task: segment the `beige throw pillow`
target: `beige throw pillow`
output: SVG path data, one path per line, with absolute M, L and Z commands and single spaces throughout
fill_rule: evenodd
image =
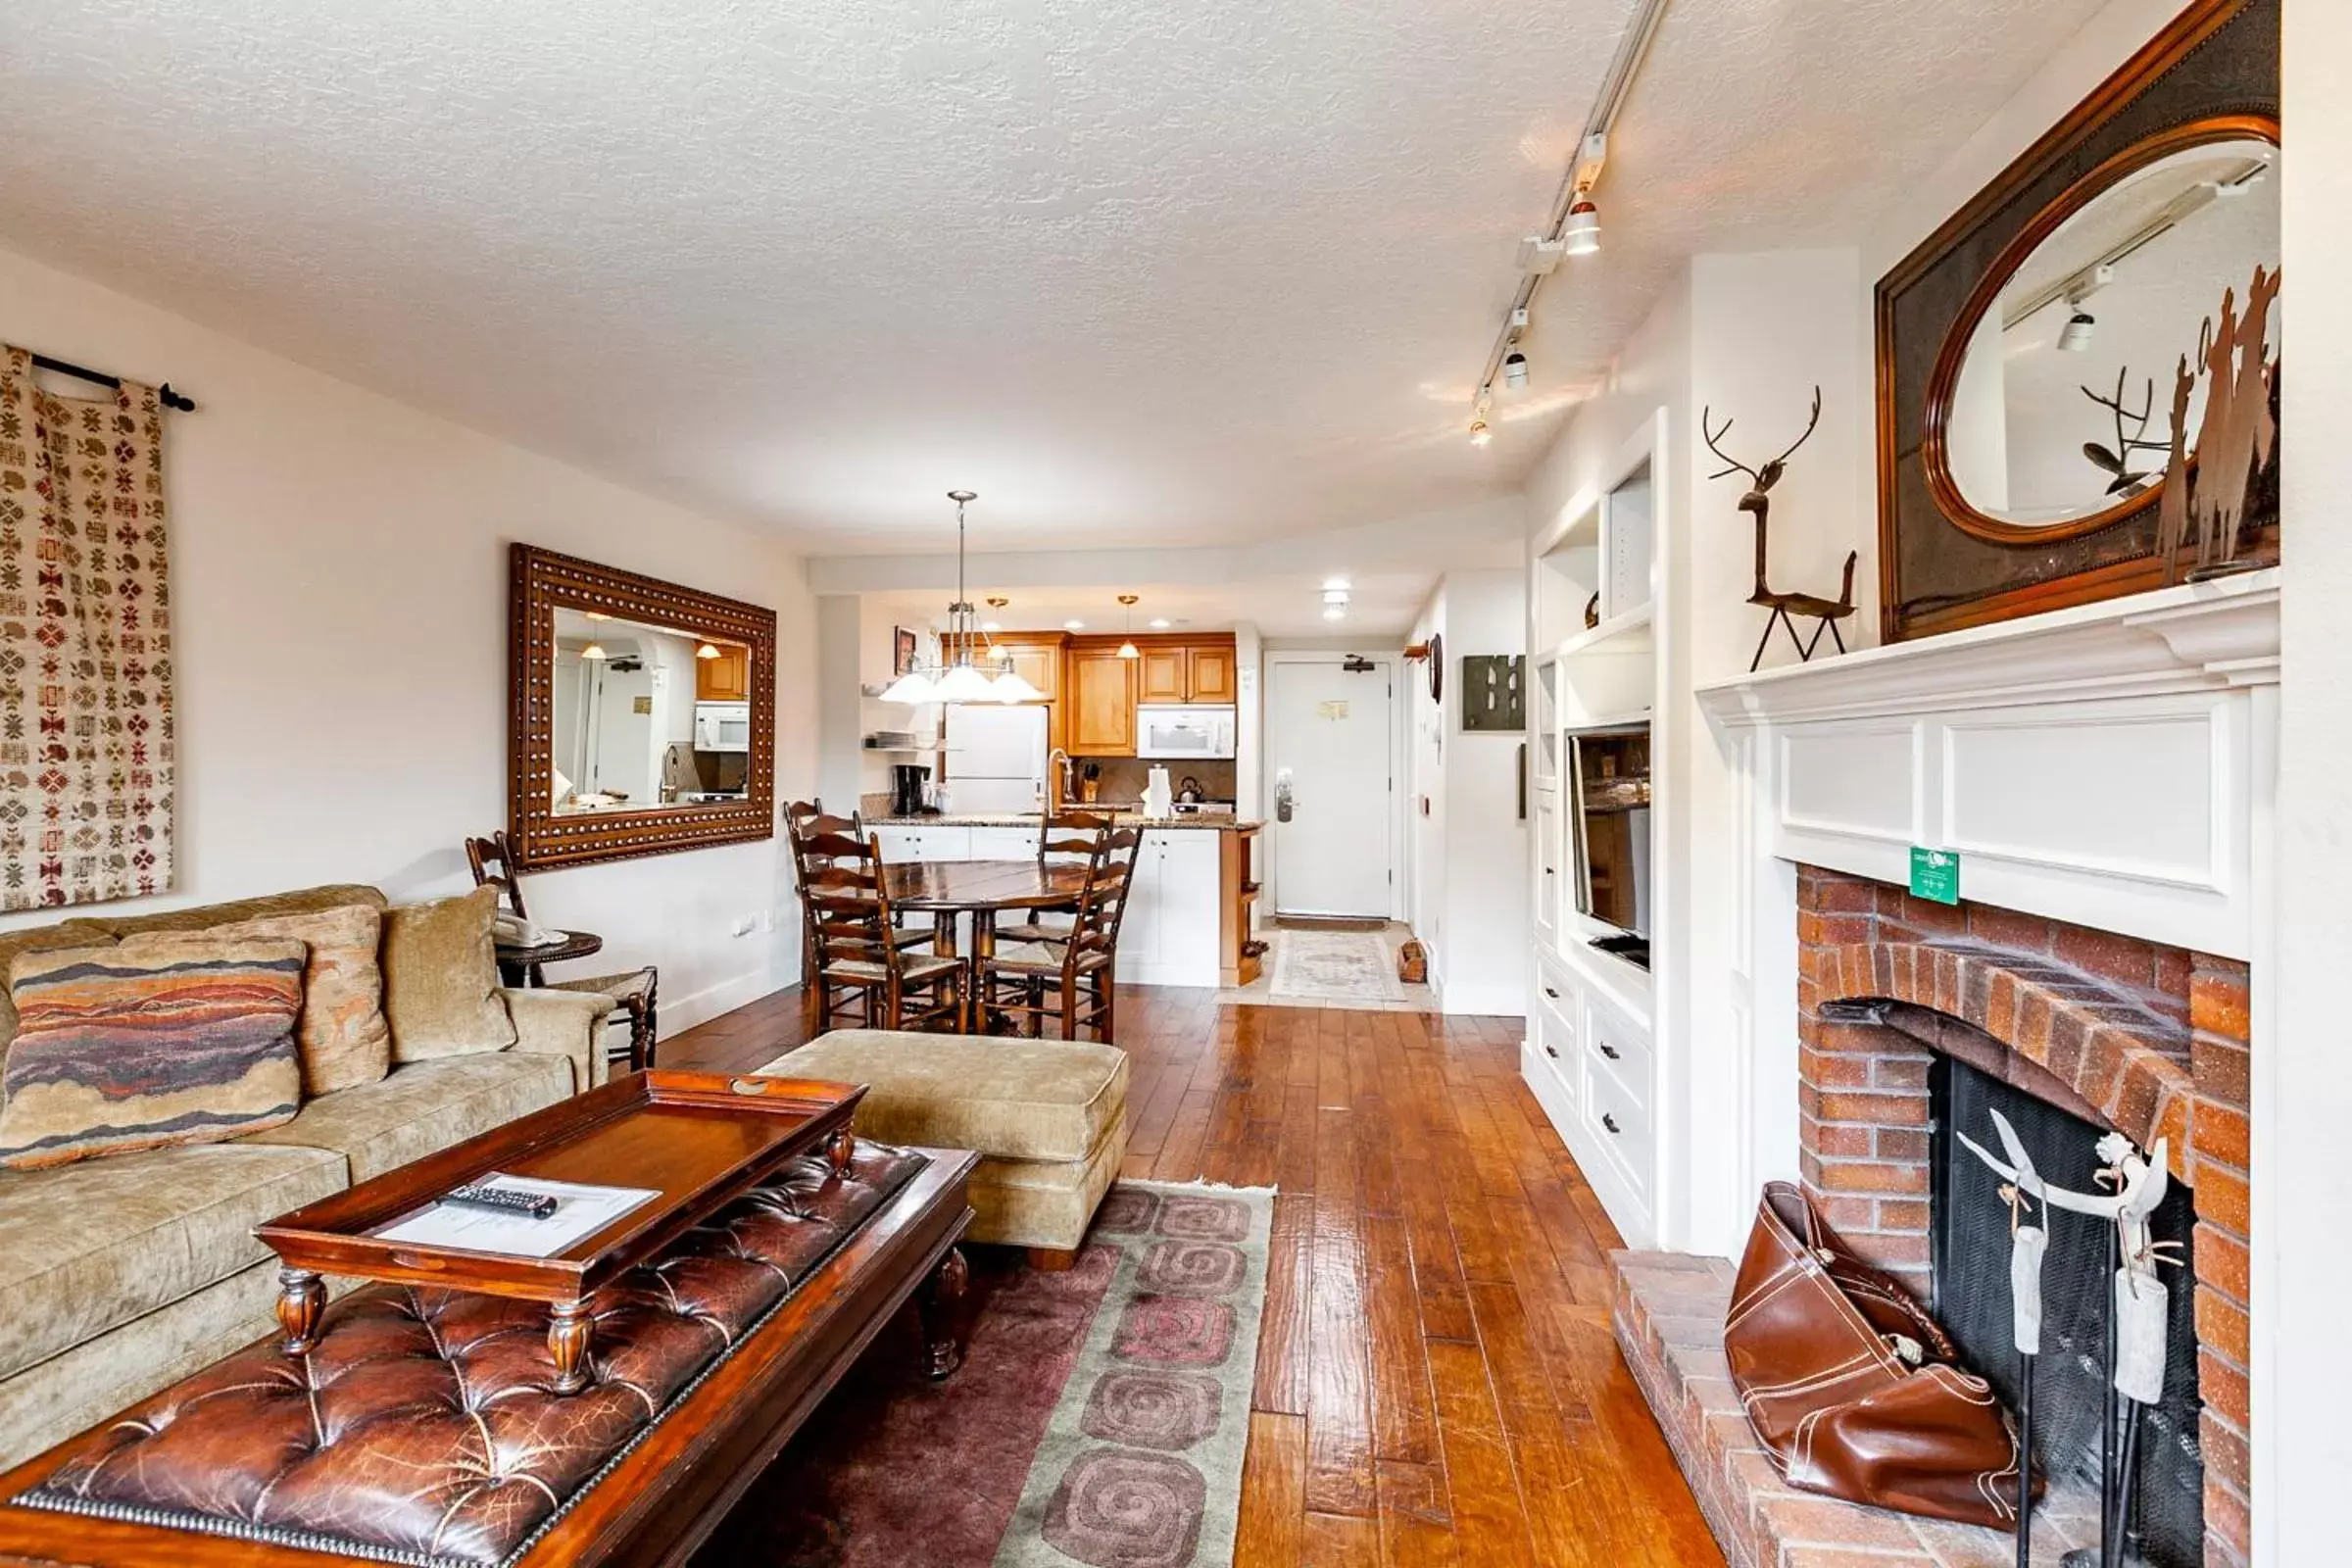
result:
M 392 1060 L 397 1063 L 502 1051 L 514 1044 L 516 1033 L 500 995 L 491 925 L 498 904 L 498 889 L 486 885 L 461 897 L 391 908 L 385 913 L 381 958 L 384 982 L 384 1009 L 390 1025 Z
M 207 928 L 215 938 L 292 939 L 306 944 L 308 955 L 297 1041 L 306 1099 L 376 1082 L 386 1076 L 391 1064 L 391 1034 L 382 1006 L 383 978 L 378 959 L 384 913 L 372 905 L 358 904 L 330 909 L 264 916 Z

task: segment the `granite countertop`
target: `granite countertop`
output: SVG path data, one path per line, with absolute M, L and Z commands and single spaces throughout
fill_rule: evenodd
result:
M 1040 826 L 1040 817 L 1034 813 L 951 813 L 911 816 L 868 815 L 863 819 L 867 826 L 894 825 L 955 827 L 1017 827 L 1034 829 Z M 1154 829 L 1189 829 L 1234 831 L 1255 831 L 1264 825 L 1258 819 L 1240 819 L 1230 814 L 1192 813 L 1162 817 L 1148 817 L 1137 811 L 1115 811 L 1111 813 L 1115 825 Z

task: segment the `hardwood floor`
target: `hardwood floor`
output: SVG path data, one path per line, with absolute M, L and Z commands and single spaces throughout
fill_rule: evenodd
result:
M 1723 1562 L 1610 1335 L 1605 1250 L 1622 1244 L 1591 1190 L 1518 1076 L 1519 1021 L 1279 1006 L 1218 1006 L 1213 992 L 1135 988 L 1120 993 L 1120 1034 L 1133 1062 L 1128 1176 L 1279 1187 L 1236 1568 L 1386 1564 L 1478 1568 L 1647 1568 Z M 787 991 L 663 1042 L 661 1064 L 733 1070 L 760 1065 L 808 1036 L 799 995 Z

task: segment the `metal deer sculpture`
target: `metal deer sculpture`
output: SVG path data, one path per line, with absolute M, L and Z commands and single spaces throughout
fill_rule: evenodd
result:
M 1846 652 L 1837 622 L 1854 613 L 1853 583 L 1858 552 L 1850 552 L 1844 565 L 1840 599 L 1835 602 L 1811 594 L 1773 591 L 1768 582 L 1769 493 L 1783 476 L 1787 462 L 1816 430 L 1822 408 L 1822 392 L 1817 384 L 1808 424 L 1795 442 L 1759 467 L 1751 467 L 1726 454 L 1718 443 L 1730 434 L 1734 422 L 1729 416 L 1720 431 L 1711 428 L 1711 408 L 1702 409 L 1702 435 L 1709 450 L 1728 466 L 1709 477 L 1722 478 L 1737 472 L 1747 474 L 1751 486 L 1737 505 L 1755 518 L 1754 585 L 1748 603 L 1771 610 L 1751 662 L 1751 671 L 1758 667 L 1775 623 L 1785 627 L 1802 662 L 1809 662 L 1825 630 L 1831 635 L 1839 653 Z M 1799 638 L 1791 616 L 1816 618 L 1817 624 L 1809 641 Z
M 2131 466 L 2138 452 L 2165 452 L 2169 443 L 2148 439 L 2145 433 L 2154 413 L 2152 376 L 2145 383 L 2139 409 L 2130 410 L 2124 402 L 2129 373 L 2129 368 L 2119 368 L 2116 391 L 2112 397 L 2095 392 L 2087 384 L 2080 388 L 2088 399 L 2113 414 L 2117 441 L 2112 449 L 2096 441 L 2083 443 L 2083 457 L 2112 479 L 2105 493 L 2110 496 L 2137 495 L 2155 475 Z
M 2280 273 L 2257 267 L 2247 293 L 2243 317 L 2238 314 L 2234 289 L 2226 291 L 2218 329 L 2209 318 L 2201 331 L 2196 369 L 2183 355 L 2177 371 L 2169 461 L 2159 514 L 2158 549 L 2170 583 L 2177 572 L 2181 549 L 2193 526 L 2196 548 L 2195 577 L 2250 568 L 2256 563 L 2240 560 L 2242 523 L 2251 483 L 2273 461 L 2278 431 L 2274 410 L 2278 366 L 2266 353 L 2270 315 L 2279 293 Z M 2200 428 L 2192 445 L 2187 428 L 2188 406 L 2201 375 L 2207 384 Z

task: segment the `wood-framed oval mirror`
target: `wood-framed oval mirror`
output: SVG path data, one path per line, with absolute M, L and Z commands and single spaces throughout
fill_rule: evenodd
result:
M 2279 257 L 2279 125 L 2265 116 L 2225 114 L 2172 128 L 2110 156 L 2037 214 L 2001 251 L 1950 328 L 1930 383 L 1924 460 L 1935 503 L 1955 525 L 1982 538 L 2015 545 L 2058 541 L 2104 529 L 2157 504 L 2170 438 L 2175 367 L 2184 355 L 2195 361 L 2200 331 L 2228 290 L 2242 294 L 2257 266 L 2276 270 Z M 2195 430 L 2205 388 L 2198 384 L 2185 422 Z
M 2203 546 L 2168 545 L 2174 511 L 2164 497 L 2182 358 L 2198 370 L 2205 322 L 2221 324 L 2225 289 L 2244 304 L 2259 265 L 2275 272 L 2279 122 L 2279 0 L 2188 0 L 2169 24 L 1886 271 L 1875 290 L 1879 574 L 1883 641 L 1895 642 L 2160 588 L 2195 566 Z M 2244 564 L 2278 560 L 2276 447 L 2251 478 L 2240 517 Z M 2203 425 L 2193 407 L 2180 421 L 2192 448 Z M 2276 316 L 2265 335 L 2272 363 L 2282 357 Z
M 578 864 L 767 838 L 773 835 L 776 621 L 774 611 L 518 543 L 511 551 L 509 835 L 516 868 Z

